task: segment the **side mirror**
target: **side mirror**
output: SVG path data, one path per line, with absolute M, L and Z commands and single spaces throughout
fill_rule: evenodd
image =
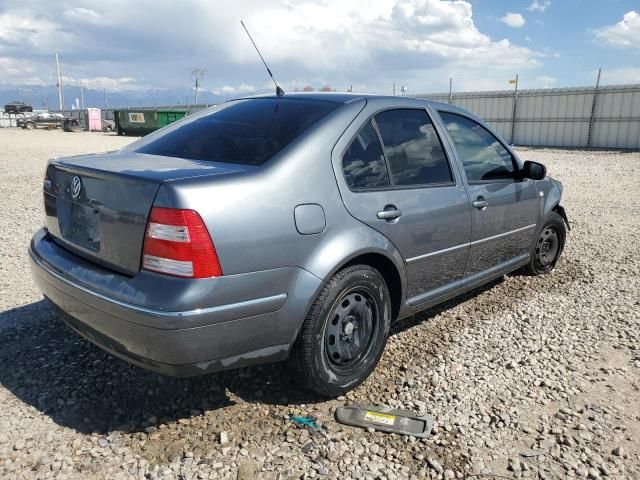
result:
M 542 164 L 537 162 L 529 161 L 525 161 L 522 168 L 521 173 L 521 177 L 530 179 L 535 180 L 543 180 L 546 176 L 546 167 Z

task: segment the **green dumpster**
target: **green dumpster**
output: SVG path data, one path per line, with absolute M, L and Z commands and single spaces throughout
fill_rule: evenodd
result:
M 119 135 L 143 136 L 178 120 L 184 117 L 187 113 L 186 111 L 172 110 L 151 110 L 141 109 L 137 110 L 128 109 L 124 110 L 114 110 L 115 128 Z
M 167 111 L 159 111 L 157 116 L 158 128 L 161 128 L 182 118 L 185 116 L 185 112 Z

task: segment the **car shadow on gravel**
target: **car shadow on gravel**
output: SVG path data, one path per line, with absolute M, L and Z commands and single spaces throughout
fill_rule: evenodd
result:
M 256 366 L 190 378 L 172 378 L 156 374 L 131 365 L 104 352 L 69 329 L 58 317 L 53 307 L 47 301 L 44 300 L 0 313 L 0 385 L 22 401 L 48 416 L 56 423 L 83 433 L 108 433 L 112 431 L 137 432 L 151 426 L 150 419 L 160 424 L 187 419 L 205 412 L 215 411 L 233 405 L 236 399 L 246 402 L 276 405 L 311 405 L 325 402 L 327 398 L 300 388 L 282 363 Z M 491 288 L 497 281 L 396 323 L 390 335 L 397 334 L 430 319 L 438 314 Z
M 413 315 L 393 324 L 390 331 L 390 335 L 396 335 L 417 325 L 429 320 L 443 312 L 474 298 L 491 289 L 502 282 L 503 278 L 500 277 L 465 293 Z
M 116 430 L 128 432 L 142 431 L 151 425 L 149 418 L 161 424 L 190 418 L 203 412 L 209 412 L 233 405 L 236 398 L 242 401 L 284 405 L 323 402 L 325 398 L 299 388 L 282 364 L 265 365 L 189 378 L 172 378 L 156 374 L 131 365 L 104 352 L 68 328 L 58 317 L 53 307 L 43 300 L 0 313 L 0 385 L 20 400 L 48 416 L 56 423 L 83 433 L 106 433 Z

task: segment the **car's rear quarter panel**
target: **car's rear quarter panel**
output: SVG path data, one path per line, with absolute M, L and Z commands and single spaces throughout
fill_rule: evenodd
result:
M 345 211 L 331 164 L 331 152 L 337 140 L 363 107 L 365 100 L 358 100 L 341 107 L 291 144 L 265 166 L 254 171 L 219 179 L 205 177 L 165 183 L 157 194 L 156 205 L 195 209 L 201 214 L 213 239 L 225 275 L 292 266 L 304 268 L 321 278 L 330 270 L 329 261 L 319 261 L 318 257 L 326 257 L 328 250 L 342 250 L 343 256 L 356 246 L 349 244 L 346 248 L 334 239 L 354 230 L 359 244 L 366 229 Z M 304 204 L 316 204 L 321 206 L 325 214 L 326 228 L 319 234 L 303 235 L 297 231 L 294 216 L 295 206 Z

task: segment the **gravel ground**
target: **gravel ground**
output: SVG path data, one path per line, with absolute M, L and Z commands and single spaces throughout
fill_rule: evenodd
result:
M 118 136 L 0 129 L 1 266 L 0 280 L 0 478 L 173 478 L 272 479 L 309 478 L 409 479 L 424 478 L 640 478 L 640 347 L 640 257 L 640 153 L 538 149 L 519 149 L 522 158 L 541 161 L 565 186 L 565 206 L 573 226 L 564 255 L 553 274 L 535 278 L 514 274 L 439 307 L 410 318 L 395 327 L 379 367 L 365 384 L 344 398 L 328 401 L 298 389 L 281 365 L 262 366 L 189 379 L 168 379 L 133 367 L 100 351 L 64 327 L 34 287 L 28 269 L 25 250 L 31 235 L 42 224 L 41 184 L 45 160 L 53 156 L 116 149 L 131 140 Z M 432 413 L 438 421 L 432 436 L 425 440 L 366 431 L 338 425 L 332 418 L 336 407 L 356 401 Z M 323 427 L 319 434 L 299 427 L 286 420 L 289 414 L 315 415 Z

